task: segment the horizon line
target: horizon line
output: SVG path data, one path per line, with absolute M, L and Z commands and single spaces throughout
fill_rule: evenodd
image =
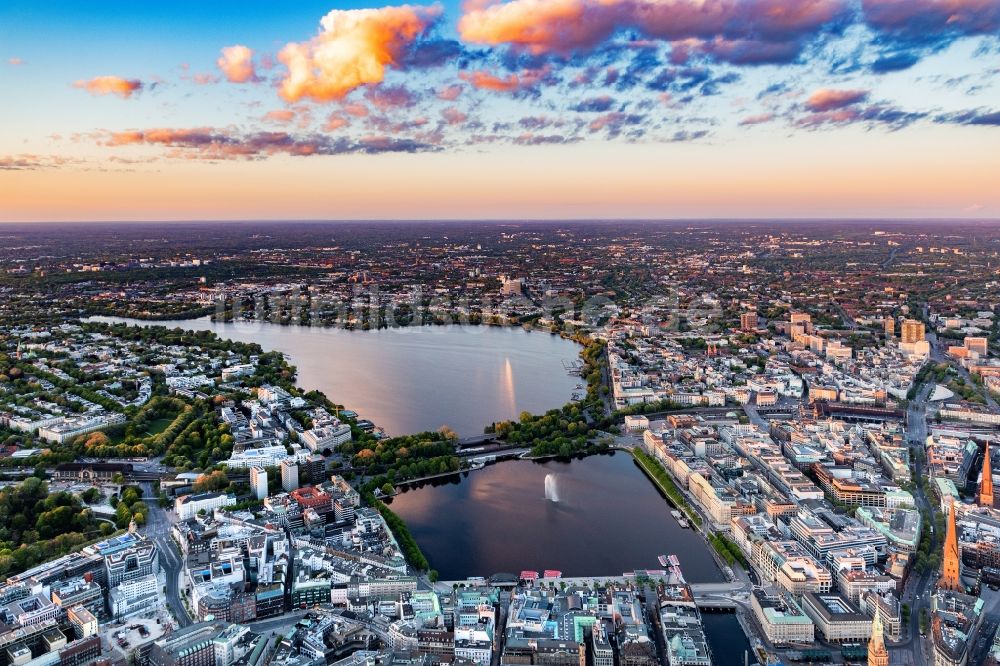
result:
M 949 223 L 1000 224 L 1000 217 L 975 218 L 971 217 L 880 217 L 876 216 L 832 217 L 757 216 L 753 217 L 614 217 L 519 218 L 489 217 L 475 218 L 253 218 L 223 218 L 137 219 L 17 220 L 0 220 L 0 226 L 33 225 L 45 226 L 56 225 L 131 225 L 184 224 L 426 224 L 430 223 L 447 224 L 467 223 L 472 224 L 554 224 L 577 223 L 730 223 L 734 224 L 771 222 L 778 223 L 843 223 L 916 224 Z

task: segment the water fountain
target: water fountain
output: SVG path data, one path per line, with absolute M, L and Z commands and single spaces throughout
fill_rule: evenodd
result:
M 557 486 L 557 478 L 555 474 L 550 473 L 545 475 L 544 482 L 545 498 L 550 501 L 555 502 L 559 502 Z

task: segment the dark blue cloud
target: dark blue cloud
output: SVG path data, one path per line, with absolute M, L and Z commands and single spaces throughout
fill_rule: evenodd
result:
M 692 131 L 688 130 L 678 130 L 668 137 L 667 136 L 667 141 L 672 142 L 683 142 L 694 141 L 705 137 L 709 134 L 708 130 L 696 130 Z
M 944 114 L 935 117 L 935 122 L 941 123 L 956 124 L 975 126 L 995 126 L 1000 127 L 1000 111 L 979 109 L 972 109 L 963 111 Z
M 680 94 L 697 92 L 700 96 L 710 96 L 720 94 L 722 86 L 734 83 L 740 80 L 740 75 L 734 72 L 727 72 L 715 77 L 712 70 L 707 67 L 669 67 L 663 69 L 654 77 L 645 83 L 645 87 L 649 90 L 660 92 L 668 92 Z
M 542 116 L 529 116 L 519 119 L 518 124 L 523 128 L 533 130 L 543 129 L 549 127 L 553 121 L 549 118 Z
M 464 48 L 459 41 L 448 39 L 428 39 L 416 43 L 406 54 L 400 65 L 405 68 L 423 68 L 440 66 L 461 58 L 474 57 L 474 53 L 466 53 Z
M 657 51 L 652 49 L 640 49 L 635 52 L 628 65 L 619 73 L 615 83 L 616 88 L 620 90 L 627 90 L 640 86 L 646 77 L 661 65 L 662 61 Z
M 700 91 L 703 96 L 710 96 L 720 94 L 720 86 L 722 86 L 738 82 L 741 78 L 740 75 L 734 72 L 730 72 L 711 79 L 707 81 L 701 86 Z
M 880 104 L 875 104 L 864 107 L 855 105 L 808 113 L 793 121 L 797 127 L 814 130 L 826 126 L 843 126 L 859 124 L 871 128 L 879 126 L 895 131 L 906 127 L 927 117 L 928 113 L 906 111 L 896 107 Z
M 920 59 L 920 54 L 913 51 L 902 51 L 893 53 L 882 53 L 870 66 L 871 71 L 878 74 L 904 70 L 914 66 Z
M 760 100 L 770 96 L 781 94 L 789 91 L 790 87 L 784 82 L 777 82 L 767 86 L 757 94 L 757 99 Z
M 614 99 L 609 96 L 600 96 L 584 100 L 570 107 L 572 111 L 583 112 L 605 112 L 610 110 L 615 103 Z
M 615 112 L 611 112 L 595 118 L 590 124 L 589 128 L 592 133 L 602 131 L 606 131 L 608 138 L 616 138 L 621 135 L 622 131 L 629 127 L 642 125 L 646 119 L 646 115 Z
M 687 92 L 712 79 L 710 71 L 703 67 L 670 67 L 662 70 L 653 78 L 646 83 L 647 89 L 658 91 Z
M 904 111 L 895 107 L 876 106 L 864 108 L 861 113 L 861 121 L 866 122 L 875 123 L 885 125 L 894 130 L 901 129 L 927 117 L 927 113 L 923 112 Z
M 576 142 L 580 140 L 578 137 L 559 135 L 560 134 L 541 135 L 528 133 L 513 138 L 513 143 L 517 145 L 556 145 Z
M 1000 37 L 1000 2 L 992 0 L 862 0 L 862 19 L 876 33 L 872 43 L 879 51 L 879 55 L 869 68 L 874 74 L 903 70 L 913 66 L 923 58 L 946 48 L 959 39 L 979 35 Z

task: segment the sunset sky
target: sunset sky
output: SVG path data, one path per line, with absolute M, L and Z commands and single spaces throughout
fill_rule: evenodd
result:
M 49 220 L 808 217 L 1000 218 L 1000 0 L 450 0 L 435 4 L 387 5 L 369 2 L 34 2 L 6 0 L 0 8 L 0 221 Z

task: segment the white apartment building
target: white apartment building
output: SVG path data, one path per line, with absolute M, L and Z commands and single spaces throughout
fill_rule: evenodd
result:
M 207 513 L 211 513 L 217 508 L 222 508 L 236 503 L 235 496 L 222 493 L 205 493 L 196 495 L 186 495 L 179 497 L 175 500 L 175 510 L 180 520 L 186 520 L 192 518 L 203 510 Z
M 97 416 L 86 416 L 65 418 L 38 429 L 38 436 L 47 441 L 60 444 L 69 442 L 77 437 L 125 423 L 126 419 L 124 415 L 117 413 L 113 414 L 104 414 Z
M 120 583 L 120 584 L 109 592 L 109 604 L 111 608 L 112 615 L 117 618 L 121 618 L 143 610 L 159 602 L 159 585 L 155 575 L 151 574 Z
M 249 469 L 255 467 L 270 467 L 279 465 L 281 461 L 289 457 L 286 448 L 282 445 L 272 445 L 251 449 L 247 449 L 239 453 L 233 453 L 230 459 L 225 462 L 229 469 Z
M 626 415 L 624 421 L 625 428 L 629 431 L 636 433 L 648 430 L 649 426 L 649 419 L 643 415 Z
M 351 441 L 352 437 L 351 429 L 349 424 L 341 423 L 334 425 L 327 425 L 314 428 L 301 433 L 300 438 L 304 446 L 313 452 L 335 447 L 341 444 Z

